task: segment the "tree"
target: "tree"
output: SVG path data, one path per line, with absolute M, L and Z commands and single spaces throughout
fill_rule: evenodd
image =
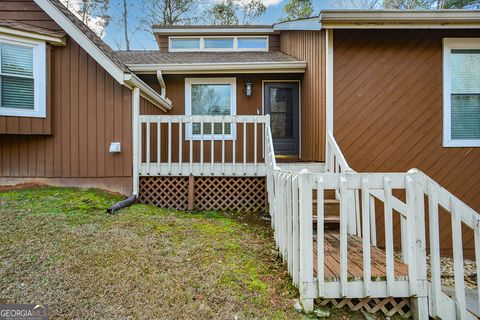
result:
M 341 9 L 345 9 L 347 8 L 365 10 L 377 9 L 381 8 L 382 3 L 381 0 L 337 0 L 337 2 L 334 6 Z M 398 1 L 396 0 L 391 0 L 394 1 Z
M 212 24 L 221 25 L 236 25 L 240 24 L 245 25 L 252 24 L 257 19 L 265 13 L 266 9 L 265 5 L 263 4 L 261 0 L 252 0 L 248 1 L 240 0 L 224 0 L 212 6 L 209 11 L 210 21 Z
M 418 9 L 476 9 L 480 8 L 480 0 L 384 0 L 383 5 L 384 9 L 401 9 L 405 10 Z
M 106 29 L 109 23 L 111 18 L 108 13 L 110 6 L 110 0 L 62 0 L 63 4 L 81 20 L 86 25 L 92 29 L 99 37 L 103 37 Z
M 312 16 L 313 10 L 312 0 L 289 0 L 289 2 L 284 6 L 283 10 L 286 16 L 282 18 L 282 21 L 287 21 L 306 18 Z
M 193 0 L 145 0 L 144 5 L 144 13 L 145 17 L 142 21 L 148 31 L 150 31 L 151 26 L 155 24 L 165 25 L 188 24 L 194 20 L 191 15 L 192 10 L 197 2 Z

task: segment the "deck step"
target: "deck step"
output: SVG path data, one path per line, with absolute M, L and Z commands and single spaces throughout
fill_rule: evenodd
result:
M 334 199 L 324 199 L 324 223 L 326 224 L 335 225 L 340 223 L 340 214 L 339 216 L 340 208 L 340 204 L 338 200 Z M 315 224 L 317 221 L 317 201 L 315 198 L 313 201 L 313 218 Z

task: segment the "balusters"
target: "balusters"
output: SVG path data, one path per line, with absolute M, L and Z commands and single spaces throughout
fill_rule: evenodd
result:
M 171 174 L 172 153 L 172 119 L 170 116 L 168 123 L 168 174 Z
M 214 148 L 215 144 L 214 135 L 214 124 L 215 124 L 213 119 L 212 117 L 211 124 L 211 144 L 211 174 L 214 175 Z
M 385 236 L 386 263 L 387 292 L 387 296 L 393 296 L 394 288 L 394 260 L 393 237 L 393 221 L 392 198 L 392 192 L 391 179 L 388 177 L 384 177 L 384 196 L 385 200 L 384 205 Z
M 179 147 L 178 153 L 179 161 L 179 174 L 182 174 L 182 170 L 183 154 L 182 150 L 183 142 L 183 124 L 182 126 L 183 121 L 183 117 L 180 117 L 179 122 L 179 137 L 178 141 Z
M 193 119 L 191 115 L 189 119 L 190 124 L 189 128 L 190 132 L 189 151 L 189 160 L 190 174 L 192 174 L 193 170 Z
M 461 213 L 458 209 L 456 200 L 450 197 L 451 213 L 452 235 L 453 251 L 454 265 L 455 295 L 457 310 L 457 316 L 460 320 L 465 318 L 466 306 L 465 290 L 464 279 L 464 274 L 463 253 L 462 236 Z
M 320 297 L 324 296 L 324 263 L 325 259 L 324 254 L 324 182 L 322 177 L 317 178 L 317 269 L 318 289 Z
M 246 164 L 247 162 L 246 157 L 246 153 L 247 149 L 246 148 L 246 137 L 247 127 L 246 120 L 244 117 L 243 122 L 243 173 L 245 176 L 246 172 Z
M 224 117 L 223 115 L 221 124 L 222 126 L 221 130 L 222 138 L 222 161 L 221 165 L 222 169 L 222 175 L 225 175 L 225 115 Z
M 347 234 L 348 229 L 347 225 L 348 221 L 348 205 L 347 201 L 348 197 L 347 185 L 347 181 L 346 177 L 342 175 L 340 178 L 340 243 L 340 293 L 342 297 L 347 297 L 348 269 Z
M 255 115 L 254 120 L 254 173 L 256 176 L 257 172 L 257 136 L 257 118 Z
M 204 169 L 204 117 L 201 118 L 200 127 L 200 159 L 201 165 L 200 163 L 201 169 L 201 175 L 203 175 Z
M 161 171 L 161 139 L 162 141 L 161 132 L 161 121 L 159 118 L 157 121 L 157 172 L 160 173 Z
M 438 310 L 440 310 L 441 294 L 440 252 L 439 233 L 438 201 L 438 190 L 434 184 L 430 183 L 428 184 L 429 224 L 430 246 L 431 279 L 432 303 L 432 315 L 434 316 L 438 315 Z
M 367 178 L 363 178 L 361 182 L 362 219 L 363 235 L 363 265 L 364 271 L 363 275 L 364 283 L 364 293 L 365 297 L 371 296 L 370 295 L 371 269 L 371 259 L 370 236 L 370 212 L 369 208 L 370 202 L 370 198 L 369 183 Z
M 409 256 L 412 263 L 408 264 L 409 289 L 410 295 L 414 296 L 417 292 L 417 272 L 416 263 L 417 259 L 416 248 L 416 238 L 417 240 L 416 231 L 416 218 L 415 212 L 416 208 L 415 193 L 415 187 L 414 180 L 410 176 L 406 176 L 406 200 L 407 208 L 406 210 L 408 226 L 409 227 L 408 238 Z
M 150 170 L 150 152 L 151 148 L 150 143 L 150 122 L 148 119 L 146 122 L 146 163 L 148 172 L 152 172 Z

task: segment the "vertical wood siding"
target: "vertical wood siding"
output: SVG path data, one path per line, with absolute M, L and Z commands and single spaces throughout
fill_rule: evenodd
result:
M 480 148 L 442 148 L 443 117 L 442 84 L 442 37 L 480 37 L 480 30 L 455 30 L 449 31 L 429 30 L 339 30 L 334 33 L 334 133 L 337 140 L 351 166 L 358 171 L 405 171 L 411 168 L 418 168 L 430 176 L 451 192 L 478 211 L 480 210 Z M 442 245 L 444 249 L 451 248 L 450 224 L 446 215 L 440 221 L 443 236 Z M 472 248 L 473 234 L 465 233 L 464 238 L 467 249 Z M 396 238 L 398 242 L 399 226 L 396 222 Z M 383 237 L 382 231 L 379 236 Z
M 132 156 L 131 111 L 131 90 L 119 84 L 76 43 L 70 37 L 66 47 L 58 47 L 52 48 L 51 56 L 52 60 L 51 77 L 52 89 L 51 93 L 52 135 L 0 135 L 0 177 L 60 177 L 64 178 L 81 177 L 131 177 Z M 114 141 L 122 142 L 122 152 L 118 154 L 108 153 L 109 144 Z
M 302 80 L 301 109 L 301 161 L 324 161 L 325 137 L 325 43 L 324 31 L 285 31 L 281 33 L 280 46 L 281 51 L 298 59 L 307 61 L 307 70 Z
M 6 1 L 0 1 L 0 19 L 15 20 L 24 23 L 57 31 L 62 30 L 58 24 L 51 19 L 34 1 L 30 0 L 8 0 Z

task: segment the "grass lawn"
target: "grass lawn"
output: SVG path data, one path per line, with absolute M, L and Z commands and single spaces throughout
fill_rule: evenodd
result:
M 209 319 L 250 319 L 254 318 L 277 319 L 294 319 L 303 318 L 293 310 L 293 299 L 298 297 L 297 290 L 292 286 L 273 246 L 270 227 L 247 223 L 216 213 L 209 212 L 194 214 L 164 210 L 144 205 L 135 205 L 112 216 L 105 213 L 107 207 L 121 199 L 117 196 L 93 190 L 82 190 L 66 188 L 36 188 L 14 191 L 0 192 L 0 303 L 44 303 L 49 305 L 51 318 Z

